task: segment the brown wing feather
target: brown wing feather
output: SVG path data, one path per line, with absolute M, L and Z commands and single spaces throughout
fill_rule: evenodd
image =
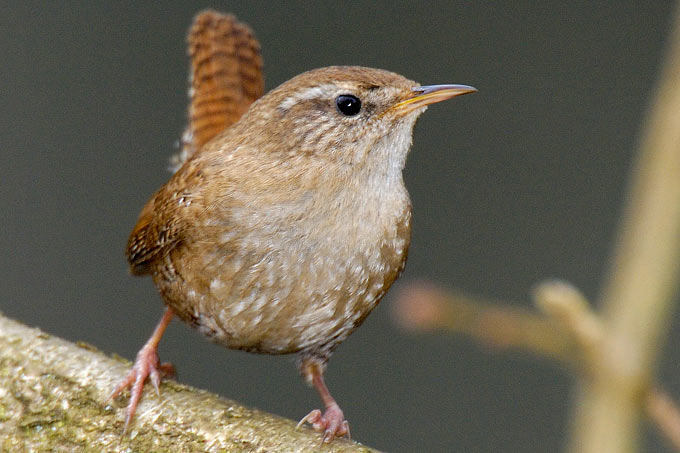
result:
M 182 139 L 183 148 L 181 154 L 173 159 L 175 170 L 198 149 L 240 118 L 250 105 L 263 94 L 264 86 L 260 46 L 249 27 L 239 22 L 232 16 L 209 10 L 199 13 L 195 19 L 188 36 L 189 54 L 191 62 L 190 85 L 189 125 Z
M 148 273 L 151 262 L 158 258 L 163 256 L 175 247 L 182 240 L 184 226 L 181 222 L 182 217 L 174 215 L 179 203 L 176 196 L 167 197 L 167 186 L 163 186 L 147 203 L 143 209 L 135 226 L 129 237 L 126 249 L 126 253 L 131 272 L 136 275 L 142 275 Z

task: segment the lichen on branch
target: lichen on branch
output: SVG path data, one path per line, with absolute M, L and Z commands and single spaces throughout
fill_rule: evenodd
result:
M 112 358 L 86 344 L 74 344 L 21 324 L 0 315 L 0 451 L 69 451 L 78 450 L 120 452 L 139 451 L 202 451 L 252 452 L 281 451 L 368 452 L 375 451 L 356 443 L 337 438 L 331 445 L 320 446 L 321 435 L 305 428 L 297 431 L 293 421 L 246 407 L 215 395 L 167 380 L 162 383 L 160 399 L 152 390 L 148 392 L 139 407 L 135 422 L 127 435 L 122 436 L 125 401 L 106 402 L 108 394 L 129 368 L 129 362 Z

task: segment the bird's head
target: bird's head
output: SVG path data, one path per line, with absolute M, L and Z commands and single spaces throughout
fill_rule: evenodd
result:
M 339 161 L 351 165 L 361 164 L 376 148 L 394 149 L 394 156 L 382 156 L 389 159 L 404 160 L 411 142 L 411 133 L 417 117 L 431 104 L 477 90 L 466 85 L 442 85 L 422 86 L 395 73 L 383 70 L 352 66 L 335 66 L 305 72 L 280 85 L 253 104 L 241 121 L 241 126 L 261 132 L 242 135 L 255 137 L 269 145 L 270 151 L 298 155 L 314 156 L 323 160 Z

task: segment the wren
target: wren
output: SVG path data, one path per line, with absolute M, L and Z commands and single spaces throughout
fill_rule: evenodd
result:
M 423 86 L 389 71 L 351 66 L 337 66 L 313 70 L 296 76 L 263 96 L 263 77 L 259 45 L 250 30 L 231 16 L 208 10 L 197 15 L 188 37 L 191 69 L 189 120 L 181 154 L 175 159 L 176 173 L 148 200 L 127 243 L 127 257 L 133 275 L 150 275 L 167 308 L 151 338 L 140 351 L 129 374 L 112 393 L 111 398 L 132 387 L 124 428 L 130 423 L 148 377 L 156 388 L 169 366 L 158 363 L 157 346 L 168 323 L 176 315 L 214 341 L 229 348 L 268 354 L 297 354 L 300 373 L 318 391 L 326 410 L 313 410 L 301 420 L 323 432 L 324 443 L 350 432 L 342 411 L 324 384 L 323 373 L 333 350 L 363 322 L 404 268 L 410 239 L 411 204 L 402 176 L 416 120 L 431 104 L 477 90 L 464 84 Z

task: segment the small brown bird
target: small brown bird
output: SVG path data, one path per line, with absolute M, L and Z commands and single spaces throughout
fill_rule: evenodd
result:
M 174 314 L 195 327 L 212 340 L 230 348 L 269 354 L 297 353 L 300 372 L 320 393 L 326 411 L 314 410 L 301 420 L 324 432 L 323 442 L 350 433 L 346 419 L 324 383 L 323 372 L 331 353 L 371 312 L 404 268 L 410 239 L 411 203 L 402 176 L 415 122 L 428 105 L 477 90 L 465 85 L 422 86 L 395 73 L 361 67 L 329 67 L 303 73 L 264 95 L 259 46 L 249 29 L 229 15 L 208 11 L 198 14 L 188 37 L 192 65 L 189 116 L 190 120 L 174 175 L 145 205 L 127 243 L 127 256 L 133 275 L 150 274 L 168 309 L 151 337 L 138 354 L 134 366 L 124 381 L 112 393 L 112 398 L 131 386 L 131 396 L 126 415 L 126 430 L 148 377 L 157 389 L 162 375 L 170 368 L 159 363 L 156 346 Z

